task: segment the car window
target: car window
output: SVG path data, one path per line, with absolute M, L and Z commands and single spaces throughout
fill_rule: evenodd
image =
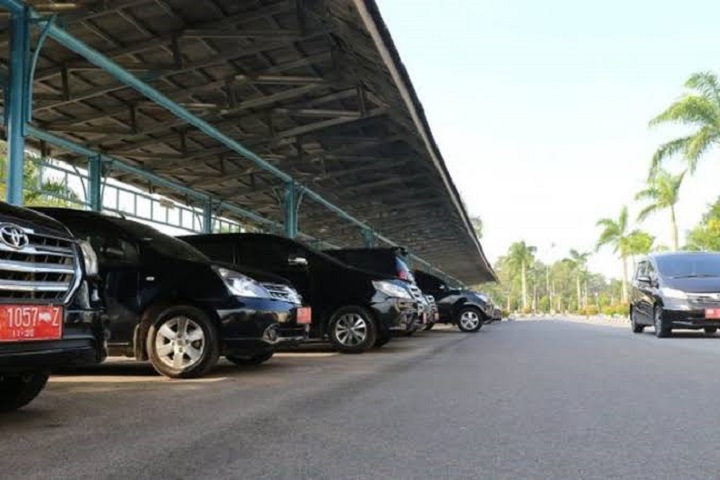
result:
M 171 236 L 162 233 L 154 228 L 144 224 L 119 218 L 108 217 L 108 220 L 137 241 L 146 243 L 150 249 L 160 254 L 174 258 L 193 261 L 207 262 L 209 258 L 187 243 Z
M 638 264 L 636 272 L 635 277 L 636 280 L 642 277 L 647 275 L 647 263 L 646 261 L 642 261 Z
M 263 267 L 275 269 L 287 266 L 290 252 L 287 246 L 283 243 L 271 239 L 247 238 L 240 241 L 237 245 L 237 262 L 245 265 L 257 267 Z

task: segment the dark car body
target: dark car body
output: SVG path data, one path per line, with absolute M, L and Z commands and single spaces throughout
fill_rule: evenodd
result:
M 709 333 L 714 333 L 720 326 L 720 253 L 702 252 L 675 252 L 649 255 L 638 263 L 632 280 L 630 299 L 630 314 L 634 332 L 639 332 L 646 326 L 655 326 L 657 336 L 668 336 L 673 329 L 704 329 Z
M 457 324 L 462 311 L 465 309 L 471 309 L 478 312 L 483 323 L 493 318 L 493 306 L 488 297 L 482 294 L 463 288 L 453 288 L 447 285 L 443 280 L 436 276 L 421 270 L 414 270 L 414 277 L 417 284 L 424 294 L 432 295 L 437 305 L 440 323 L 450 323 Z
M 428 300 L 416 285 L 413 275 L 405 260 L 407 253 L 403 247 L 389 247 L 387 248 L 334 249 L 323 250 L 323 252 L 348 265 L 367 271 L 376 272 L 385 276 L 398 278 L 404 282 L 417 304 L 417 310 L 416 321 L 409 328 L 416 330 L 434 320 Z
M 101 362 L 106 355 L 102 307 L 98 290 L 98 278 L 86 274 L 84 260 L 79 244 L 62 224 L 44 215 L 0 202 L 0 303 L 3 309 L 0 322 L 0 378 L 4 379 L 12 375 L 51 371 L 63 367 Z M 60 325 L 59 338 L 49 336 L 44 339 L 20 340 L 35 335 L 39 327 L 29 327 L 30 323 L 43 321 L 38 309 L 50 309 L 55 307 L 63 308 L 58 311 Z M 21 314 L 28 327 L 10 324 L 9 314 L 11 307 Z M 45 317 L 49 310 L 43 310 Z M 7 337 L 17 335 L 14 339 Z
M 395 298 L 384 294 L 377 289 L 374 282 L 402 283 L 387 276 L 354 268 L 296 241 L 275 235 L 244 233 L 187 236 L 182 238 L 214 260 L 266 270 L 288 279 L 312 308 L 312 322 L 311 337 L 324 338 L 328 332 L 328 326 L 333 314 L 343 307 L 355 306 L 369 311 L 377 325 L 379 344 L 385 343 L 389 338 L 389 332 L 393 330 L 406 330 L 415 315 L 415 305 L 407 292 L 407 298 Z M 343 346 L 336 345 L 341 351 Z
M 218 334 L 219 355 L 230 357 L 252 357 L 271 353 L 278 343 L 303 341 L 307 336 L 307 326 L 298 324 L 296 320 L 297 301 L 293 302 L 282 288 L 268 289 L 272 297 L 262 298 L 232 294 L 218 272 L 221 265 L 215 264 L 200 252 L 180 240 L 163 234 L 149 226 L 136 222 L 92 212 L 63 209 L 41 209 L 46 213 L 63 222 L 79 238 L 87 239 L 98 253 L 100 272 L 103 283 L 103 294 L 110 319 L 110 333 L 108 344 L 112 354 L 131 356 L 141 360 L 148 359 L 147 335 L 160 312 L 176 305 L 184 305 L 198 309 L 208 317 Z M 245 273 L 260 275 L 278 284 L 283 281 L 276 276 L 254 271 Z

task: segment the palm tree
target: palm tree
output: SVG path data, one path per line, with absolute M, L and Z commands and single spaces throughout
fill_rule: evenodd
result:
M 653 249 L 655 239 L 656 238 L 646 232 L 638 230 L 634 230 L 627 235 L 627 254 L 632 257 L 633 262 L 633 266 L 635 266 L 635 255 L 648 255 Z
M 677 175 L 673 175 L 665 170 L 658 168 L 653 176 L 649 180 L 649 184 L 647 188 L 639 192 L 636 196 L 636 200 L 646 200 L 650 203 L 638 214 L 638 221 L 643 221 L 652 214 L 668 208 L 670 212 L 671 230 L 674 251 L 679 249 L 678 231 L 675 208 L 679 198 L 679 191 L 686 172 L 683 172 Z
M 534 264 L 534 255 L 537 249 L 533 246 L 528 246 L 525 241 L 513 243 L 509 249 L 507 260 L 509 268 L 514 275 L 521 274 L 523 310 L 528 310 L 528 305 L 527 276 L 527 271 L 530 266 Z
M 585 252 L 581 253 L 574 249 L 570 249 L 570 257 L 564 259 L 571 267 L 575 274 L 576 278 L 577 300 L 577 306 L 580 310 L 582 299 L 582 295 L 581 282 L 586 275 L 587 271 L 586 267 L 590 252 Z
M 675 123 L 691 127 L 695 131 L 687 136 L 678 138 L 661 145 L 652 158 L 651 176 L 659 168 L 664 160 L 677 154 L 683 155 L 691 173 L 695 172 L 699 158 L 714 146 L 720 144 L 720 82 L 716 74 L 709 72 L 694 73 L 685 83 L 686 93 L 650 122 L 651 126 L 667 123 Z
M 627 206 L 624 206 L 617 220 L 609 218 L 603 218 L 599 220 L 596 225 L 603 228 L 598 240 L 596 247 L 597 250 L 606 245 L 613 248 L 613 252 L 620 255 L 623 266 L 622 300 L 627 304 L 628 294 L 628 274 L 627 270 L 628 240 L 628 211 Z

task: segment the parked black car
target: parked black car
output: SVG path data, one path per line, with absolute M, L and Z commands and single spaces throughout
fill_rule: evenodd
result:
M 188 378 L 202 376 L 215 365 L 220 355 L 237 364 L 257 364 L 271 359 L 276 345 L 285 342 L 300 342 L 307 338 L 311 313 L 301 306 L 301 300 L 295 291 L 276 282 L 265 286 L 234 268 L 212 262 L 203 254 L 184 242 L 141 223 L 85 211 L 46 208 L 40 210 L 66 224 L 77 237 L 87 239 L 98 253 L 100 274 L 104 282 L 104 296 L 110 319 L 109 349 L 111 354 L 131 356 L 139 360 L 149 359 L 158 372 L 173 378 Z
M 101 303 L 98 291 L 97 264 L 95 254 L 89 244 L 77 242 L 62 224 L 41 214 L 0 202 L 0 412 L 15 410 L 31 402 L 45 387 L 50 372 L 54 369 L 68 366 L 97 363 L 103 360 L 106 354 Z
M 215 260 L 267 270 L 290 280 L 312 308 L 312 321 L 311 336 L 318 338 L 327 338 L 339 351 L 349 353 L 361 353 L 374 346 L 381 346 L 389 341 L 393 330 L 405 331 L 414 318 L 416 309 L 412 298 L 402 282 L 391 277 L 354 268 L 296 241 L 275 235 L 242 233 L 223 234 L 190 236 L 182 238 Z
M 437 305 L 439 313 L 439 323 L 454 324 L 463 332 L 477 332 L 483 324 L 492 318 L 492 304 L 487 296 L 467 289 L 449 287 L 442 279 L 421 270 L 414 270 L 414 277 L 418 286 L 424 294 L 428 294 L 433 296 Z
M 338 249 L 331 249 L 322 251 L 346 264 L 363 270 L 375 272 L 402 280 L 410 292 L 417 305 L 416 321 L 410 327 L 409 334 L 427 325 L 432 321 L 431 312 L 431 307 L 426 297 L 416 285 L 413 275 L 406 261 L 407 251 L 404 247 L 389 247 L 384 248 Z
M 630 314 L 632 332 L 641 333 L 646 326 L 653 326 L 657 337 L 669 337 L 674 329 L 702 329 L 708 334 L 715 334 L 720 326 L 720 253 L 701 252 L 654 253 L 638 263 L 632 282 Z

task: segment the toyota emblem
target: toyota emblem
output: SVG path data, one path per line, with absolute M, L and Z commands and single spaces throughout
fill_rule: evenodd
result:
M 29 239 L 24 230 L 17 226 L 9 224 L 0 225 L 0 240 L 5 244 L 15 249 L 21 249 L 25 247 L 29 244 Z

